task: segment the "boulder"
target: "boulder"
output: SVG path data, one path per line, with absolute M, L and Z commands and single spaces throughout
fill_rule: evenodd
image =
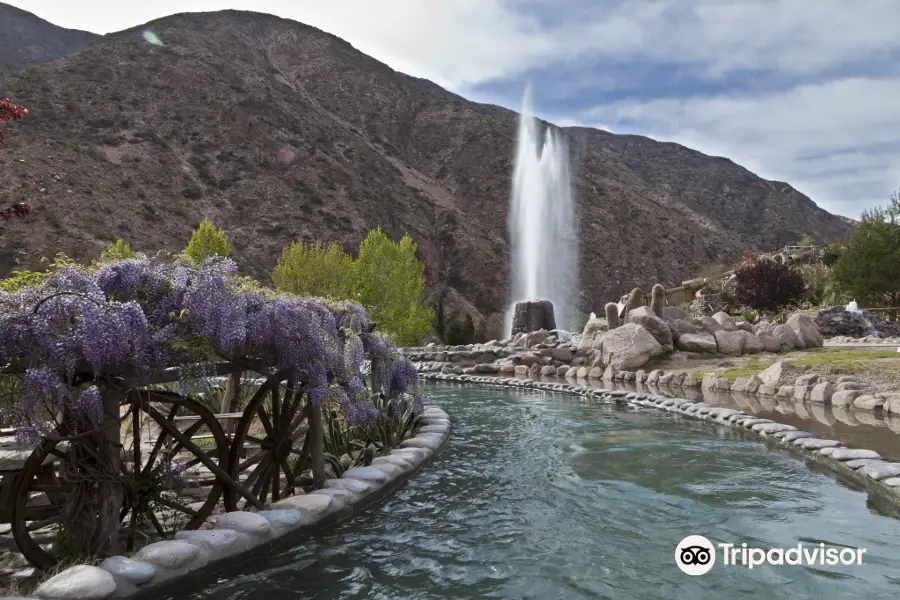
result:
M 588 320 L 584 327 L 583 331 L 576 348 L 576 353 L 580 355 L 586 354 L 591 348 L 596 332 L 608 331 L 608 325 L 606 319 L 596 317 Z
M 835 391 L 834 386 L 829 382 L 826 381 L 821 383 L 816 384 L 811 391 L 809 398 L 810 402 L 821 404 L 829 404 Z
M 834 407 L 847 407 L 852 406 L 856 398 L 863 394 L 859 391 L 853 390 L 849 390 L 845 391 L 838 391 L 833 393 L 831 399 L 831 405 Z
M 717 321 L 710 317 L 704 316 L 696 320 L 695 324 L 702 326 L 706 331 L 712 334 L 720 330 L 724 330 L 724 327 Z
M 672 333 L 664 321 L 653 313 L 650 307 L 643 306 L 634 309 L 629 312 L 627 318 L 628 322 L 640 325 L 646 329 L 656 340 L 661 345 L 669 352 L 674 350 L 673 338 Z
M 761 372 L 758 375 L 763 384 L 775 387 L 779 386 L 782 382 L 786 375 L 784 371 L 785 365 L 784 361 L 777 361 Z
M 715 353 L 719 350 L 715 338 L 712 334 L 706 333 L 692 334 L 686 333 L 679 336 L 675 344 L 678 349 L 688 352 L 705 353 Z
M 531 348 L 536 345 L 540 343 L 544 343 L 550 336 L 549 331 L 542 329 L 535 331 L 525 334 L 524 338 L 526 347 Z
M 676 319 L 671 319 L 666 322 L 671 332 L 673 340 L 677 341 L 680 336 L 686 334 L 695 334 L 708 333 L 706 329 L 691 322 L 686 320 Z
M 710 317 L 714 320 L 726 330 L 731 330 L 735 329 L 735 323 L 732 317 L 724 312 L 720 311 L 714 314 Z
M 635 323 L 627 323 L 603 334 L 599 341 L 600 359 L 603 366 L 611 366 L 618 370 L 635 370 L 644 366 L 654 358 L 661 356 L 666 353 L 666 348 L 657 342 L 653 335 L 643 327 Z
M 818 328 L 813 320 L 809 316 L 801 314 L 794 314 L 787 320 L 786 325 L 793 329 L 798 338 L 797 347 L 803 349 L 822 347 L 824 342 L 823 338 Z
M 857 397 L 853 402 L 853 407 L 860 410 L 874 411 L 881 408 L 886 402 L 885 398 L 878 395 L 872 395 L 868 394 Z
M 763 345 L 763 352 L 776 353 L 781 352 L 781 343 L 771 332 L 763 331 L 756 334 L 757 337 Z
M 764 351 L 764 343 L 755 335 L 745 330 L 738 329 L 738 333 L 742 333 L 745 339 L 744 353 L 749 354 L 758 354 Z
M 539 353 L 543 356 L 548 356 L 555 360 L 567 363 L 571 362 L 574 357 L 574 353 L 572 349 L 568 347 L 555 347 L 553 348 L 547 348 L 539 350 Z
M 747 321 L 739 321 L 735 323 L 736 328 L 742 330 L 746 331 L 750 333 L 755 333 L 754 330 L 753 324 Z
M 601 379 L 603 376 L 603 370 L 598 367 L 593 367 L 589 372 L 589 378 L 597 380 Z
M 793 328 L 785 324 L 779 324 L 772 330 L 772 334 L 779 341 L 782 351 L 789 351 L 799 347 L 797 346 L 798 340 L 797 335 Z
M 891 393 L 893 394 L 884 394 L 885 398 L 885 402 L 882 406 L 882 410 L 885 415 L 900 415 L 900 394 Z
M 727 355 L 738 355 L 742 354 L 746 343 L 745 332 L 741 331 L 733 331 L 719 330 L 714 333 L 715 339 L 719 353 Z

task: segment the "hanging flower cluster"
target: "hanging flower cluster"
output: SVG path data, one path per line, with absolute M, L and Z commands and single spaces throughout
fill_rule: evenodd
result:
M 66 267 L 48 278 L 41 286 L 13 293 L 0 293 L 0 362 L 24 371 L 23 396 L 13 415 L 14 424 L 27 434 L 39 435 L 41 422 L 48 410 L 64 410 L 88 422 L 99 415 L 99 394 L 95 387 L 85 388 L 84 381 L 103 375 L 125 374 L 137 379 L 167 367 L 187 367 L 193 373 L 203 372 L 202 366 L 224 361 L 251 361 L 262 370 L 277 372 L 306 389 L 310 402 L 318 404 L 333 396 L 344 406 L 348 419 L 378 419 L 378 411 L 372 403 L 370 393 L 392 398 L 415 393 L 418 381 L 415 367 L 399 355 L 390 339 L 376 332 L 363 307 L 347 302 L 330 303 L 319 299 L 282 295 L 257 287 L 240 285 L 233 260 L 212 257 L 199 264 L 155 261 L 141 255 L 137 258 L 112 261 L 93 268 Z M 372 369 L 373 390 L 366 388 L 365 369 Z

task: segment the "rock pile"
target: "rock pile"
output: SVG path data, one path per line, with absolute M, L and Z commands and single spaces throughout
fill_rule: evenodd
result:
M 824 337 L 830 338 L 838 336 L 852 338 L 862 338 L 866 337 L 879 338 L 900 338 L 900 323 L 887 322 L 877 315 L 868 311 L 849 311 L 841 307 L 835 307 L 821 312 L 815 317 L 815 323 Z
M 411 361 L 418 363 L 420 371 L 450 374 L 500 374 L 521 376 L 562 375 L 601 378 L 608 368 L 612 373 L 637 371 L 654 359 L 677 350 L 686 352 L 737 355 L 821 347 L 824 341 L 813 320 L 804 315 L 794 315 L 784 324 L 736 322 L 726 313 L 717 313 L 711 317 L 693 318 L 680 308 L 664 307 L 662 317 L 656 315 L 650 307 L 640 306 L 628 311 L 624 324 L 610 328 L 608 319 L 593 318 L 588 321 L 581 335 L 572 336 L 564 342 L 546 330 L 515 334 L 511 339 L 464 346 L 412 348 L 404 349 Z

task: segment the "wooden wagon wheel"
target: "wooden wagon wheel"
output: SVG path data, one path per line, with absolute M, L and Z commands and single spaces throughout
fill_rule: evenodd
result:
M 310 427 L 304 393 L 295 391 L 291 383 L 286 384 L 283 395 L 281 382 L 270 377 L 254 395 L 247 405 L 237 425 L 231 445 L 229 465 L 231 478 L 250 491 L 253 497 L 245 499 L 252 505 L 261 506 L 294 494 L 299 482 L 299 474 L 307 467 L 309 452 L 309 436 L 305 435 Z M 227 511 L 240 510 L 238 493 L 232 487 L 224 492 L 224 503 Z
M 22 471 L 19 475 L 12 509 L 11 528 L 17 548 L 30 563 L 41 570 L 54 564 L 56 560 L 48 549 L 63 531 L 63 521 L 67 500 L 74 491 L 76 485 L 67 474 L 67 468 L 73 463 L 69 459 L 70 446 L 56 435 L 51 438 L 45 438 L 26 460 Z
M 180 529 L 197 529 L 217 506 L 228 476 L 228 441 L 212 413 L 194 400 L 165 392 L 139 392 L 132 390 L 129 397 L 131 404 L 123 420 L 131 432 L 131 448 L 124 447 L 121 464 L 124 499 L 119 518 L 126 525 L 122 531 L 130 550 L 136 537 L 146 529 L 164 537 L 167 533 L 165 523 Z M 92 485 L 75 471 L 77 462 L 72 455 L 73 443 L 67 440 L 63 425 L 43 440 L 26 461 L 18 480 L 12 516 L 12 532 L 17 546 L 28 561 L 38 568 L 44 569 L 56 563 L 53 547 L 63 532 L 70 499 L 74 493 Z M 197 490 L 202 499 L 188 503 L 180 493 L 184 488 Z M 198 446 L 197 434 L 207 435 L 212 444 L 207 450 Z M 79 452 L 98 452 L 85 444 L 78 444 Z
M 215 508 L 227 483 L 229 442 L 213 413 L 197 401 L 169 392 L 144 390 L 131 392 L 132 406 L 140 407 L 131 421 L 132 447 L 126 450 L 130 455 L 127 465 L 131 475 L 121 516 L 128 523 L 129 547 L 143 523 L 151 525 L 156 534 L 165 537 L 170 533 L 159 517 L 164 513 L 178 529 L 197 529 L 203 524 Z M 194 497 L 192 503 L 186 496 Z

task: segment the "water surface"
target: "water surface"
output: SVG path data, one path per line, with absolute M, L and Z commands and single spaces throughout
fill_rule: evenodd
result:
M 886 598 L 900 594 L 900 522 L 870 510 L 865 494 L 846 487 L 827 474 L 811 471 L 799 460 L 763 444 L 737 439 L 726 427 L 680 418 L 654 409 L 635 410 L 579 403 L 574 397 L 537 392 L 439 384 L 432 387 L 434 400 L 448 410 L 454 421 L 454 435 L 444 452 L 383 504 L 291 547 L 278 546 L 212 581 L 196 582 L 198 589 L 181 588 L 176 598 L 197 600 L 404 599 L 674 599 L 719 600 L 723 598 L 787 599 Z M 798 542 L 867 548 L 863 566 L 716 568 L 701 577 L 687 577 L 673 563 L 677 543 L 689 534 L 703 535 L 714 541 L 769 548 L 795 546 Z

